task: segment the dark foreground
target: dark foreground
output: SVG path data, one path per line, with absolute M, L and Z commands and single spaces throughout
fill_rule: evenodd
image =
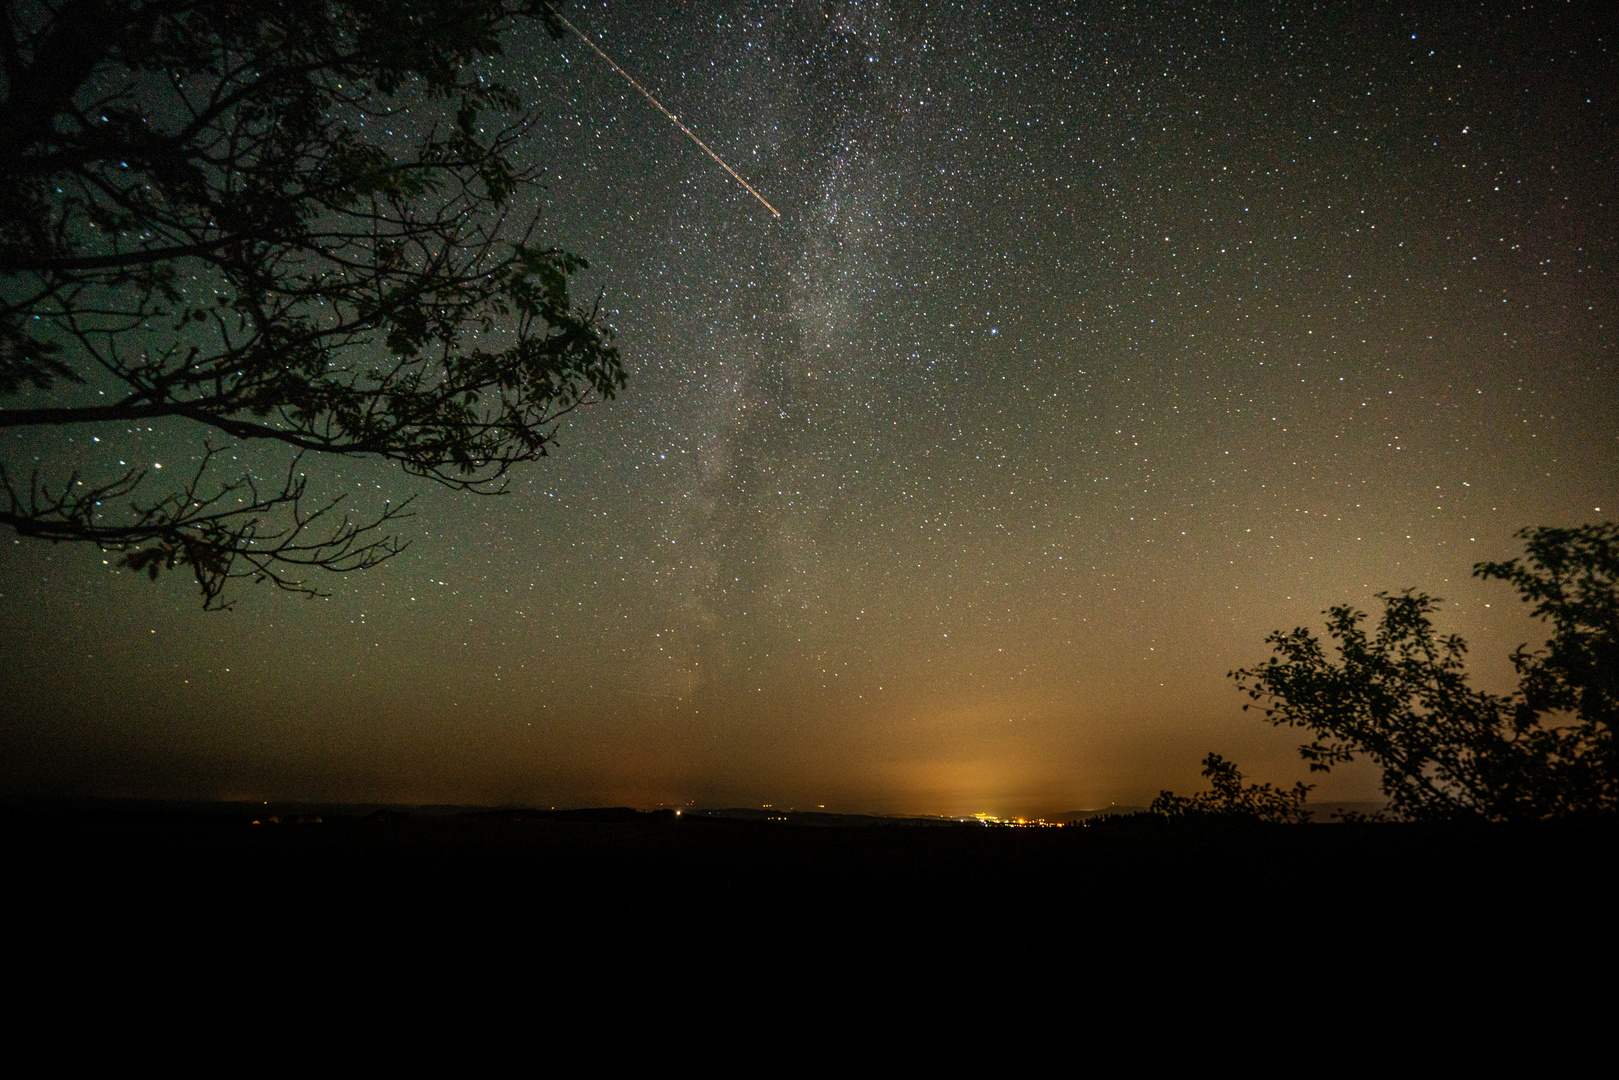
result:
M 1579 937 L 1580 912 L 1606 911 L 1616 830 L 1608 823 L 1532 828 L 1425 828 L 1384 825 L 1251 826 L 1130 820 L 1056 829 L 842 822 L 811 824 L 626 811 L 322 814 L 323 821 L 252 824 L 252 808 L 103 806 L 10 807 L 1 820 L 11 922 L 33 939 L 201 957 L 302 949 L 451 949 L 482 957 L 545 957 L 554 966 L 631 957 L 768 964 L 931 957 L 934 963 L 990 961 L 1040 967 L 1145 955 L 1180 956 L 1189 970 L 1257 950 L 1371 963 L 1379 950 L 1489 948 L 1522 955 L 1556 925 Z

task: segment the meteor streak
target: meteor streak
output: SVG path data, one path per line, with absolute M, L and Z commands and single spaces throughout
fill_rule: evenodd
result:
M 633 77 L 616 63 L 592 41 L 558 12 L 552 9 L 552 13 L 559 23 L 574 33 L 593 51 L 637 90 L 764 206 L 778 219 L 782 216 L 764 197 L 723 160 Z

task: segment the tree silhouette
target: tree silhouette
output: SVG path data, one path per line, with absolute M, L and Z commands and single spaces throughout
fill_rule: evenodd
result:
M 1552 635 L 1544 648 L 1532 653 L 1520 645 L 1511 658 L 1520 677 L 1520 692 L 1515 704 L 1514 726 L 1546 741 L 1543 752 L 1554 791 L 1548 795 L 1580 806 L 1613 810 L 1619 797 L 1619 761 L 1616 757 L 1615 724 L 1619 717 L 1619 523 L 1606 523 L 1573 529 L 1541 528 L 1519 532 L 1526 541 L 1526 559 L 1476 565 L 1475 576 L 1512 583 L 1536 617 L 1551 624 Z
M 1521 685 L 1512 695 L 1494 695 L 1469 687 L 1464 661 L 1466 646 L 1460 636 L 1436 636 L 1430 617 L 1441 601 L 1420 593 L 1378 594 L 1385 606 L 1374 633 L 1364 629 L 1365 614 L 1345 604 L 1326 612 L 1338 659 L 1329 658 L 1321 640 L 1303 627 L 1268 637 L 1277 655 L 1263 665 L 1230 673 L 1272 724 L 1308 729 L 1316 737 L 1299 749 L 1312 771 L 1325 771 L 1364 755 L 1381 766 L 1389 816 L 1404 819 L 1536 820 L 1619 809 L 1619 771 L 1615 768 L 1614 721 L 1619 703 L 1619 525 L 1606 523 L 1569 529 L 1535 527 L 1516 534 L 1527 541 L 1525 558 L 1474 566 L 1475 577 L 1508 581 L 1554 631 L 1546 647 L 1531 653 L 1522 645 L 1513 656 Z
M 0 428 L 177 423 L 198 427 L 199 467 L 173 489 L 139 469 L 99 478 L 44 463 L 21 471 L 0 461 L 0 520 L 28 537 L 93 543 L 152 575 L 182 565 L 195 575 L 207 607 L 221 607 L 227 582 L 246 576 L 312 595 L 303 571 L 369 568 L 401 548 L 384 530 L 403 503 L 362 522 L 307 494 L 304 464 L 326 454 L 375 458 L 458 490 L 497 492 L 511 466 L 545 456 L 562 415 L 621 390 L 625 372 L 596 311 L 571 302 L 568 281 L 585 261 L 536 242 L 535 168 L 516 156 L 531 119 L 481 60 L 501 55 L 501 33 L 523 20 L 563 33 L 543 3 L 506 0 L 43 0 L 6 6 L 0 41 L 0 377 Z M 216 477 L 231 439 L 285 447 L 292 461 L 283 474 Z
M 1302 806 L 1312 786 L 1299 782 L 1290 790 L 1275 789 L 1269 784 L 1242 784 L 1242 775 L 1235 764 L 1212 752 L 1204 758 L 1202 775 L 1210 779 L 1211 790 L 1182 798 L 1166 790 L 1161 792 L 1150 806 L 1147 812 L 1174 818 L 1227 817 L 1276 823 L 1306 823 L 1313 813 Z

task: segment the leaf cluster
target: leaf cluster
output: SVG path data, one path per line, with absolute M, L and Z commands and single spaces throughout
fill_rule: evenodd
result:
M 518 94 L 491 75 L 505 32 L 524 20 L 563 32 L 545 5 L 527 0 L 40 0 L 6 5 L 0 52 L 0 395 L 27 399 L 0 412 L 0 428 L 178 419 L 239 439 L 280 443 L 299 453 L 369 456 L 458 489 L 496 492 L 511 466 L 545 456 L 560 418 L 584 403 L 614 397 L 626 376 L 598 310 L 573 303 L 568 282 L 585 261 L 536 242 L 536 168 L 518 156 L 532 118 L 518 111 Z M 248 552 L 248 535 L 223 521 L 206 537 L 150 500 L 116 519 L 107 499 L 88 520 L 39 493 L 41 479 L 7 475 L 0 519 L 27 533 L 124 549 L 153 543 L 199 571 Z M 101 487 L 131 493 L 142 479 L 130 473 Z

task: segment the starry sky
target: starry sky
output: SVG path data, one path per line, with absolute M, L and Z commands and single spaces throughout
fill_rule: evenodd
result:
M 1519 553 L 1518 528 L 1611 519 L 1619 502 L 1619 371 L 1615 359 L 1615 18 L 1580 5 L 883 2 L 565 5 L 562 10 L 782 212 L 778 221 L 582 44 L 528 28 L 489 69 L 523 91 L 541 117 L 524 151 L 545 170 L 543 235 L 592 261 L 578 288 L 601 299 L 632 377 L 622 397 L 568 418 L 552 458 L 521 469 L 499 498 L 450 493 L 368 461 L 326 461 L 310 475 L 363 512 L 414 493 L 408 551 L 376 570 L 314 581 L 331 596 L 313 601 L 243 585 L 233 611 L 205 614 L 189 580 L 137 578 L 94 550 L 6 538 L 0 550 L 4 788 L 13 793 L 557 805 L 764 805 L 863 812 L 1045 814 L 1200 789 L 1199 759 L 1216 749 L 1260 781 L 1317 780 L 1319 799 L 1375 799 L 1377 773 L 1361 766 L 1308 778 L 1289 733 L 1247 714 L 1227 671 L 1266 659 L 1271 630 L 1321 624 L 1323 608 L 1413 586 L 1446 599 L 1441 628 L 1467 637 L 1480 685 L 1507 690 L 1511 648 L 1542 639 L 1506 585 L 1471 580 L 1472 564 Z M 120 460 L 194 460 L 193 430 L 100 431 Z M 13 455 L 60 453 L 59 436 L 31 431 Z

